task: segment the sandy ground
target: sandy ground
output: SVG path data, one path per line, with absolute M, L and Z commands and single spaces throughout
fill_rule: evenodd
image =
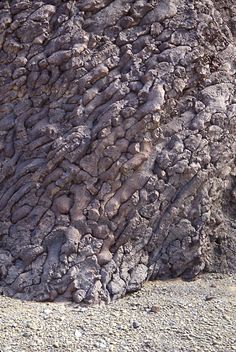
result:
M 196 280 L 191 282 L 185 282 L 181 280 L 159 281 L 146 283 L 142 290 L 110 304 L 90 307 L 82 307 L 71 302 L 61 303 L 47 303 L 25 302 L 0 296 L 0 352 L 56 351 L 67 352 L 73 351 L 90 352 L 132 351 L 143 352 L 147 351 L 174 352 L 182 351 L 187 352 L 199 351 L 214 352 L 231 352 L 236 351 L 236 275 L 209 274 L 200 277 Z

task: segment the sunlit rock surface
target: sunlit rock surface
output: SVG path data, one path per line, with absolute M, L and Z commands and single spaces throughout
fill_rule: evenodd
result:
M 2 293 L 24 299 L 45 300 L 72 299 L 77 302 L 94 303 L 118 298 L 129 292 L 139 289 L 145 280 L 180 276 L 190 279 L 203 271 L 234 271 L 236 266 L 236 178 L 235 155 L 236 111 L 235 86 L 236 60 L 236 6 L 233 1 L 187 0 L 84 0 L 80 1 L 44 0 L 2 0 L 0 4 L 0 250 L 0 282 Z

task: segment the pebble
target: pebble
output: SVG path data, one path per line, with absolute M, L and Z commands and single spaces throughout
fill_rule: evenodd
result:
M 76 329 L 74 334 L 76 339 L 80 339 L 82 336 L 83 335 L 81 331 L 77 329 Z
M 94 347 L 101 348 L 99 349 L 103 349 L 107 348 L 107 344 L 106 340 L 100 340 L 94 343 Z
M 26 338 L 30 338 L 31 334 L 27 332 L 25 332 L 21 335 Z
M 37 325 L 33 324 L 35 323 L 29 322 L 26 324 L 26 327 L 32 330 L 37 330 L 38 329 Z
M 230 316 L 225 314 L 224 313 L 223 317 L 226 321 L 230 322 L 231 320 Z
M 160 311 L 160 307 L 156 305 L 154 305 L 150 308 L 150 312 L 154 313 L 158 313 Z
M 205 301 L 210 301 L 216 298 L 215 296 L 209 295 L 205 297 Z
M 139 322 L 135 321 L 133 321 L 132 324 L 133 328 L 135 328 L 135 329 L 140 327 L 140 326 Z

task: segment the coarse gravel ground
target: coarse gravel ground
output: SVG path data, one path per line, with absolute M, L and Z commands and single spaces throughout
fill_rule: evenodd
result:
M 140 291 L 107 305 L 84 307 L 69 302 L 63 303 L 41 303 L 21 301 L 0 296 L 0 352 L 56 351 L 67 352 L 73 351 L 104 352 L 114 351 L 121 352 L 147 352 L 151 351 L 170 352 L 182 351 L 187 352 L 199 351 L 214 352 L 231 352 L 236 351 L 236 275 L 209 274 L 200 276 L 196 281 L 189 282 L 178 280 L 147 282 Z

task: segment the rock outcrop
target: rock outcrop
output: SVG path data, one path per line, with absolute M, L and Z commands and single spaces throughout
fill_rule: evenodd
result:
M 236 57 L 236 6 L 233 1 L 203 0 L 35 0 L 2 0 L 0 4 L 0 267 L 0 283 L 3 294 L 25 299 L 44 300 L 72 299 L 77 302 L 91 303 L 118 298 L 139 288 L 145 280 L 181 276 L 190 279 L 203 271 L 233 271 L 236 267 L 236 171 L 235 163 L 236 103 L 235 89 Z

